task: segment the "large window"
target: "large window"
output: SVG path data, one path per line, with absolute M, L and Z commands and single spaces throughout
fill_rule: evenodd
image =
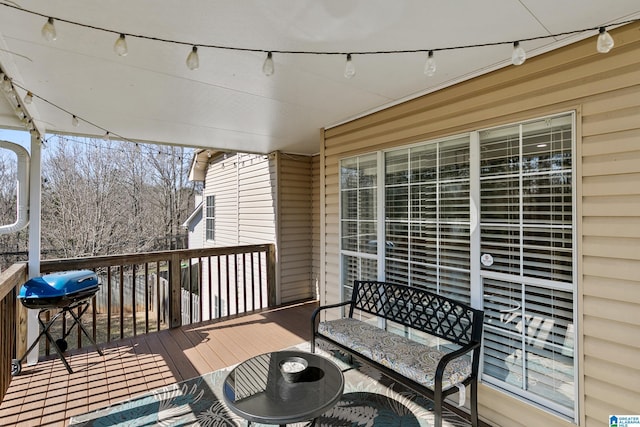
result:
M 573 115 L 564 115 L 480 132 L 480 178 L 481 278 L 486 320 L 484 342 L 484 380 L 513 391 L 525 397 L 532 396 L 543 405 L 567 415 L 573 414 L 575 404 L 574 321 L 574 249 L 572 163 Z
M 468 303 L 470 299 L 470 249 L 469 170 L 469 137 L 458 138 L 385 153 L 385 279 L 392 282 L 421 286 Z
M 215 241 L 215 196 L 211 195 L 206 197 L 205 213 L 205 217 L 206 239 L 208 241 Z
M 575 287 L 573 185 L 573 113 L 475 132 L 458 137 L 345 159 L 340 162 L 342 283 L 345 296 L 349 295 L 354 279 L 377 279 L 427 288 L 484 309 L 486 314 L 483 356 L 483 381 L 569 417 L 575 415 L 576 369 L 574 355 L 575 329 L 574 291 Z

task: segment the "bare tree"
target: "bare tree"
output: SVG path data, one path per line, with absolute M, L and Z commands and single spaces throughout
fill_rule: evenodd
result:
M 47 150 L 43 150 L 42 238 L 43 258 L 63 258 L 183 248 L 185 232 L 181 225 L 191 212 L 197 184 L 188 181 L 188 170 L 193 150 L 182 147 L 172 147 L 126 142 L 59 137 L 49 141 Z M 6 219 L 5 224 L 15 220 L 15 160 L 0 155 L 0 220 Z M 27 260 L 27 229 L 18 233 L 0 237 L 0 253 L 4 267 L 17 259 L 5 255 L 21 254 L 21 260 Z
M 44 159 L 43 168 L 46 180 L 43 190 L 42 234 L 44 247 L 55 249 L 62 257 L 87 256 L 117 252 L 123 248 L 121 236 L 126 235 L 125 202 L 120 194 L 122 177 L 121 169 L 111 145 L 84 146 L 70 143 L 61 138 Z
M 11 224 L 16 220 L 16 208 L 17 198 L 16 173 L 17 167 L 16 156 L 12 151 L 6 150 L 0 150 L 0 225 Z M 0 235 L 0 247 L 2 254 L 1 265 L 5 266 L 17 261 L 22 261 L 26 260 L 26 256 L 25 252 L 28 246 L 28 234 L 25 229 L 15 233 Z
M 196 189 L 195 184 L 188 181 L 189 156 L 185 147 L 165 147 L 165 151 L 158 151 L 158 155 L 150 157 L 150 170 L 155 174 L 154 181 L 154 186 L 150 193 L 153 197 L 152 202 L 154 206 L 153 210 L 162 213 L 162 226 L 169 236 L 177 236 L 182 234 L 181 224 L 185 221 L 193 207 L 194 196 Z M 170 248 L 175 249 L 176 242 L 171 242 Z

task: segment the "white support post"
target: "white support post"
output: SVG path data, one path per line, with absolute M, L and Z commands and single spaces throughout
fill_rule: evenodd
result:
M 29 278 L 40 276 L 41 229 L 41 142 L 37 137 L 31 136 L 31 148 L 30 181 L 29 179 L 30 193 L 29 252 L 28 258 Z M 29 346 L 37 337 L 39 333 L 39 326 L 37 318 L 38 310 L 28 309 L 27 334 L 27 342 Z M 34 349 L 27 357 L 27 365 L 32 365 L 38 363 L 39 347 L 37 344 Z

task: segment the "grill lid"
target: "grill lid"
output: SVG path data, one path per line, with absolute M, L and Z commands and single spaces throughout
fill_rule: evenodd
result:
M 26 299 L 53 298 L 69 296 L 98 286 L 98 281 L 97 274 L 90 270 L 77 270 L 75 271 L 59 272 L 32 278 L 23 284 L 18 295 L 18 299 Z

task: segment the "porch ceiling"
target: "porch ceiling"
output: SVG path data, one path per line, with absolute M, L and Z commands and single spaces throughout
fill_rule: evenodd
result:
M 57 40 L 48 43 L 39 34 L 45 18 L 0 5 L 0 64 L 18 84 L 61 108 L 56 108 L 38 99 L 27 107 L 41 131 L 102 136 L 105 129 L 128 139 L 227 150 L 267 153 L 274 150 L 310 154 L 319 152 L 319 129 L 420 94 L 426 93 L 510 64 L 511 46 L 505 45 L 436 52 L 438 70 L 433 78 L 423 75 L 425 53 L 354 56 L 357 73 L 353 80 L 343 77 L 345 56 L 274 54 L 275 74 L 267 78 L 261 71 L 264 53 L 200 47 L 200 68 L 193 72 L 184 65 L 190 46 L 128 37 L 129 56 L 121 57 L 113 53 L 114 34 L 56 21 Z M 273 50 L 357 52 L 361 51 L 431 49 L 524 39 L 603 25 L 640 16 L 640 3 L 636 0 L 597 1 L 591 0 L 494 0 L 485 3 L 474 0 L 272 0 L 222 1 L 114 0 L 107 2 L 95 0 L 9 0 L 5 3 L 54 17 L 121 32 L 200 44 Z M 530 57 L 597 33 L 593 32 L 521 43 Z M 0 127 L 22 127 L 6 99 L 0 96 Z M 76 128 L 72 126 L 70 112 L 85 120 Z

